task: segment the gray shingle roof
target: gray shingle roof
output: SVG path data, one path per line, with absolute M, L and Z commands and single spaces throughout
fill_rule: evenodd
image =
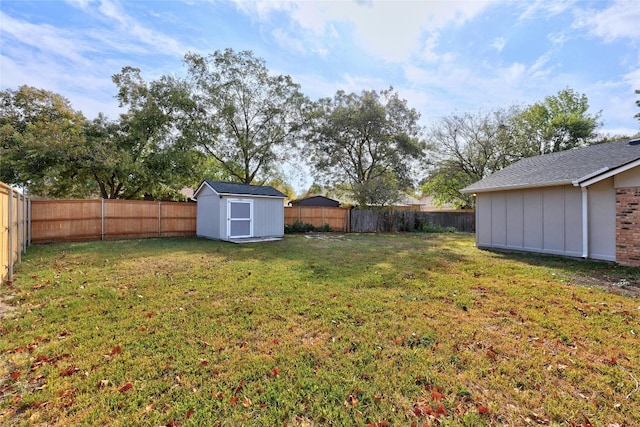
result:
M 206 184 L 210 186 L 213 190 L 220 194 L 241 195 L 250 195 L 286 198 L 286 195 L 270 186 L 261 186 L 236 183 L 205 180 Z
M 590 178 L 640 159 L 640 145 L 629 145 L 630 140 L 595 145 L 527 158 L 521 160 L 461 190 L 464 193 L 474 193 L 521 188 L 528 188 L 558 185 L 566 185 L 585 178 Z

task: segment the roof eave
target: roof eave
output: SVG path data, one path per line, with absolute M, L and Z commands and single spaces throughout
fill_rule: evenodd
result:
M 569 185 L 573 184 L 573 180 L 562 180 L 564 181 L 551 182 L 539 184 L 524 184 L 505 186 L 494 187 L 480 188 L 475 189 L 471 188 L 465 188 L 459 191 L 465 194 L 472 194 L 494 192 L 501 191 L 518 190 L 535 188 L 546 187 Z
M 636 159 L 636 160 L 620 166 L 616 168 L 612 169 L 608 169 L 604 170 L 599 174 L 597 176 L 589 177 L 585 180 L 578 182 L 577 186 L 578 185 L 582 187 L 587 187 L 594 184 L 611 177 L 619 174 L 626 171 L 640 166 L 640 159 Z

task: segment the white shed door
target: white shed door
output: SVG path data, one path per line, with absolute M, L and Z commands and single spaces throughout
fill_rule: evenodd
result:
M 228 223 L 227 232 L 228 238 L 244 238 L 253 236 L 253 200 L 233 199 L 228 199 L 227 205 L 228 219 Z

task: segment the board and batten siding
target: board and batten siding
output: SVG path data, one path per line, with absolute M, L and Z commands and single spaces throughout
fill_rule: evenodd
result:
M 268 237 L 282 237 L 284 234 L 284 203 L 282 198 L 274 198 L 236 195 L 230 196 L 225 195 L 220 199 L 219 214 L 219 225 L 221 232 L 221 239 L 227 239 L 227 207 L 228 200 L 251 200 L 253 203 L 252 219 L 253 223 L 253 237 L 257 238 Z
M 221 232 L 220 225 L 221 209 L 220 205 L 222 204 L 218 195 L 208 187 L 203 187 L 203 188 L 198 196 L 197 203 L 197 212 L 196 235 L 200 237 L 214 238 L 219 239 L 224 238 L 225 231 Z
M 578 257 L 582 255 L 582 223 L 581 190 L 571 185 L 533 189 L 490 192 L 477 194 L 476 204 L 477 242 L 478 247 L 537 252 Z
M 587 189 L 588 193 L 589 227 L 589 258 L 611 261 L 616 261 L 616 193 L 614 187 L 614 178 L 609 178 L 591 185 Z
M 197 198 L 197 219 L 196 235 L 200 237 L 227 240 L 228 234 L 227 224 L 229 212 L 227 212 L 229 200 L 252 200 L 253 237 L 259 238 L 266 237 L 282 237 L 284 233 L 284 203 L 282 198 L 275 198 L 250 195 L 222 195 L 222 197 L 206 185 L 200 191 Z

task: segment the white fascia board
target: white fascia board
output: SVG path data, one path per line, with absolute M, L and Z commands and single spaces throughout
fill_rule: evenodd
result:
M 193 198 L 197 200 L 197 196 L 198 194 L 205 185 L 211 189 L 215 193 L 216 193 L 215 190 L 204 180 L 201 184 L 196 190 L 195 192 L 194 190 Z
M 626 171 L 634 168 L 640 166 L 640 158 L 634 161 L 626 164 L 617 168 L 609 170 L 609 171 L 587 180 L 578 184 L 583 187 L 587 187 L 603 180 L 619 174 Z
M 281 199 L 283 200 L 287 197 L 277 196 L 260 195 L 248 194 L 224 193 L 216 193 L 221 196 L 228 197 L 241 197 L 248 198 L 246 197 L 255 198 L 262 198 L 277 199 Z
M 588 174 L 575 180 L 572 182 L 574 186 L 581 186 L 581 183 L 585 181 L 589 180 L 594 177 L 598 176 L 608 171 L 610 169 L 607 167 L 603 167 L 603 168 Z
M 463 193 L 468 193 L 473 194 L 480 193 L 484 193 L 513 190 L 528 189 L 547 187 L 553 187 L 558 186 L 569 185 L 573 183 L 573 181 L 567 181 L 563 181 L 553 182 L 541 184 L 526 184 L 507 186 L 494 187 L 482 189 L 466 190 L 467 189 L 459 190 Z

